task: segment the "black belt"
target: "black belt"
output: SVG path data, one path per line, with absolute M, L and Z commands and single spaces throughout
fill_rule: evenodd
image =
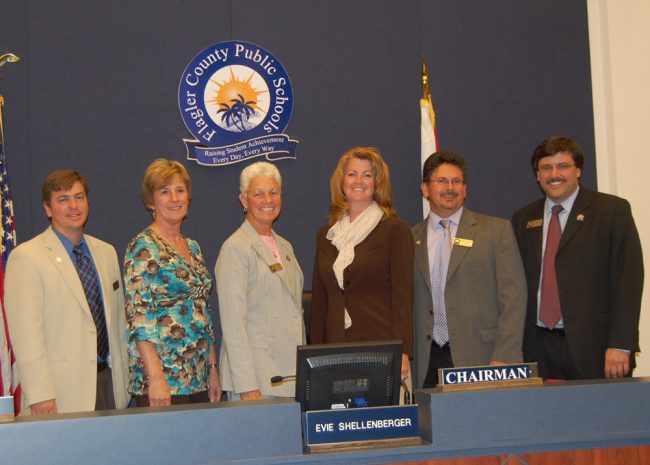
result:
M 539 326 L 537 326 L 537 330 L 540 331 L 552 333 L 563 337 L 565 336 L 565 329 L 563 328 L 558 328 L 550 329 L 545 327 Z
M 106 362 L 97 362 L 97 371 L 98 373 L 104 371 L 107 367 L 108 369 L 108 363 Z
M 441 350 L 445 350 L 449 352 L 450 348 L 449 342 L 447 342 L 441 346 L 436 342 L 433 339 L 431 343 Z

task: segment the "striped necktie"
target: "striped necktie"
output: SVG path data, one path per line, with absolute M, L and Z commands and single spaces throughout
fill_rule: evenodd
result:
M 91 263 L 89 257 L 85 254 L 81 245 L 77 245 L 73 249 L 76 259 L 76 268 L 80 278 L 97 330 L 97 355 L 106 362 L 109 352 L 108 334 L 107 330 L 103 303 L 99 285 L 99 280 L 95 270 Z
M 449 338 L 448 331 L 445 301 L 445 295 L 446 279 L 452 247 L 450 220 L 444 219 L 438 223 L 443 227 L 445 238 L 439 244 L 435 260 L 431 274 L 432 280 L 431 285 L 434 316 L 433 337 L 434 341 L 441 347 L 448 342 Z

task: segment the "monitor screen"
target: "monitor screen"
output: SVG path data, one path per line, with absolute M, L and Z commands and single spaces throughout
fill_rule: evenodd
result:
M 305 345 L 297 348 L 296 400 L 301 403 L 301 411 L 324 410 L 335 408 L 372 407 L 398 404 L 399 398 L 401 362 L 402 358 L 402 341 L 391 340 L 370 342 Z

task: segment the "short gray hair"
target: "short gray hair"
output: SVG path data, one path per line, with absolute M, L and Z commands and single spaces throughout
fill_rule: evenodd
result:
M 267 162 L 256 162 L 243 169 L 240 175 L 240 185 L 239 190 L 241 194 L 247 192 L 251 179 L 257 176 L 264 176 L 272 178 L 278 183 L 280 188 L 282 185 L 282 179 L 279 171 L 275 165 Z

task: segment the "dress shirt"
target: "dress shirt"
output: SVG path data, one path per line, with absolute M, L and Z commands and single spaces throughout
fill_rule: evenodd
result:
M 449 220 L 449 225 L 451 237 L 451 242 L 455 239 L 458 226 L 464 208 L 462 207 L 453 214 L 446 218 L 441 217 L 433 212 L 429 213 L 427 237 L 427 244 L 429 264 L 429 272 L 433 270 L 433 265 L 436 261 L 436 255 L 441 241 L 445 242 L 448 240 L 445 236 L 444 229 L 440 223 L 440 221 L 444 219 Z M 431 276 L 434 280 L 436 277 Z

